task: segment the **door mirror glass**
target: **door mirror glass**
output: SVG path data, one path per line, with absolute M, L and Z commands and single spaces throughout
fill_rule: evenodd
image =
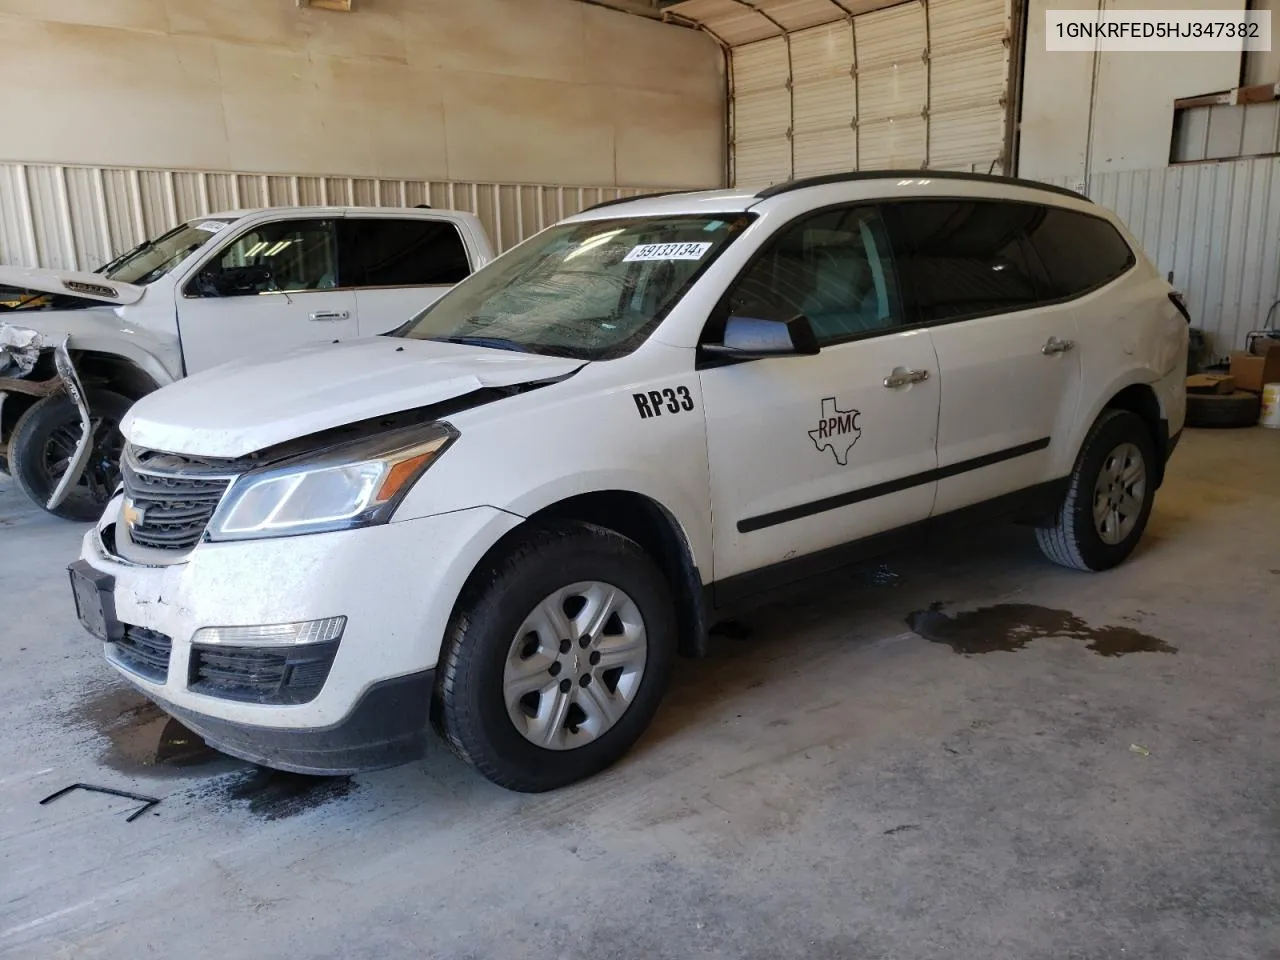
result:
M 718 344 L 703 344 L 705 353 L 721 356 L 748 359 L 782 356 L 814 355 L 819 352 L 818 342 L 808 319 L 801 314 L 787 321 L 783 321 L 743 316 L 730 316 L 726 322 L 723 342 Z

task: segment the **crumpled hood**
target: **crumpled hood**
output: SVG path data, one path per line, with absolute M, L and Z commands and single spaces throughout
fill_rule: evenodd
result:
M 109 279 L 102 275 L 88 272 L 7 266 L 0 266 L 0 285 L 31 291 L 58 294 L 66 294 L 119 306 L 135 303 L 140 300 L 146 291 L 144 287 Z
M 44 342 L 38 331 L 0 323 L 0 377 L 22 378 L 27 376 L 36 365 Z
M 122 423 L 128 441 L 141 447 L 192 456 L 235 458 L 326 429 L 446 401 L 483 388 L 511 386 L 563 377 L 584 365 L 584 361 L 453 344 L 397 338 L 377 337 L 340 343 L 312 344 L 272 358 L 237 360 L 182 380 L 139 400 Z

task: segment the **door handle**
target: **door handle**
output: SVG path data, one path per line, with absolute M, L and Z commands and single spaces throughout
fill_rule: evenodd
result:
M 1070 340 L 1060 340 L 1052 335 L 1042 348 L 1043 355 L 1050 355 L 1065 352 L 1074 348 L 1074 342 Z
M 312 321 L 344 321 L 350 319 L 350 311 L 318 311 L 309 313 L 309 319 Z
M 883 385 L 887 388 L 895 388 L 927 380 L 929 376 L 928 370 L 905 370 L 899 368 L 883 379 Z

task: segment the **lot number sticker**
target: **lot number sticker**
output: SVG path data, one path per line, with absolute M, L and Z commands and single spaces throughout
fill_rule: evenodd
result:
M 709 242 L 691 242 L 685 243 L 643 244 L 635 247 L 624 257 L 624 262 L 679 260 L 700 260 L 713 245 Z

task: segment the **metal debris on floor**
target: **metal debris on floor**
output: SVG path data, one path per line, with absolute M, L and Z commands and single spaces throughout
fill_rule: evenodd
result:
M 75 783 L 61 789 L 45 797 L 39 801 L 39 805 L 46 805 L 78 789 L 137 801 L 143 804 L 126 818 L 126 822 L 132 822 L 160 803 L 162 799 L 106 787 L 83 783 Z

